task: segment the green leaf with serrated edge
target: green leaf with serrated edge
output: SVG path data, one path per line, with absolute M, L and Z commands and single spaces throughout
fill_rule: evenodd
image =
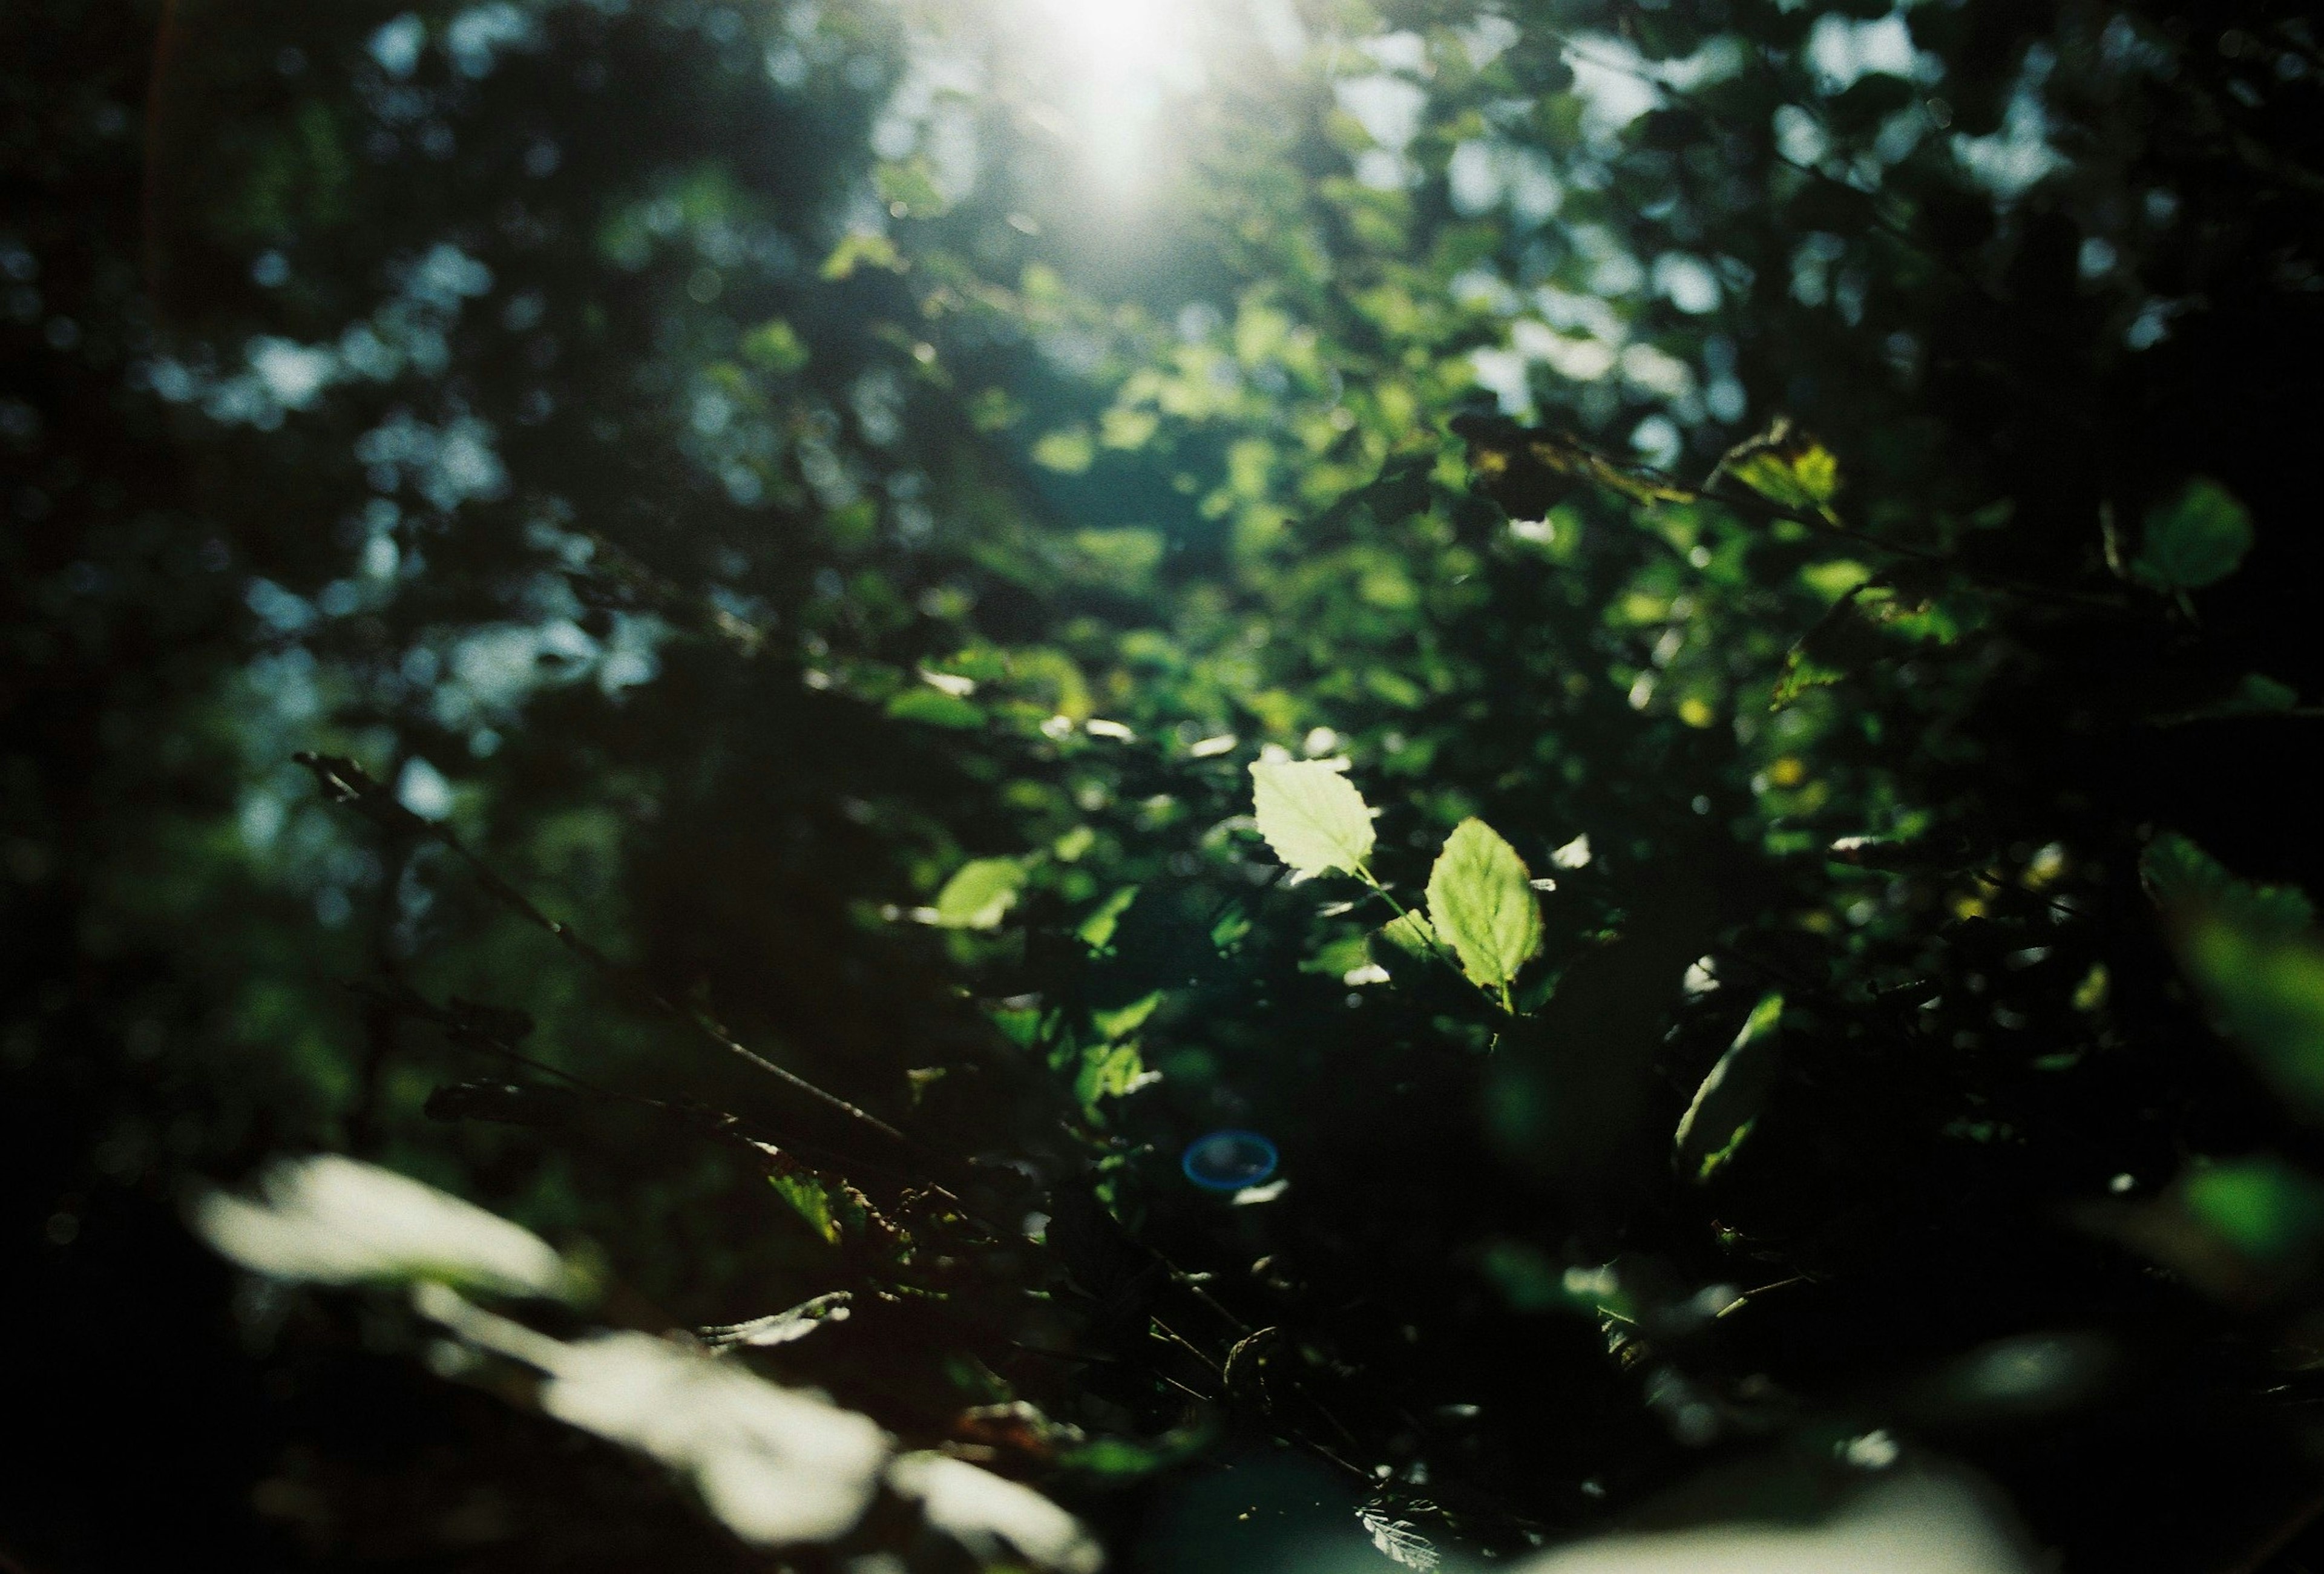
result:
M 1254 811 L 1259 833 L 1282 862 L 1302 874 L 1359 870 L 1374 847 L 1375 836 L 1370 808 L 1339 768 L 1319 761 L 1261 761 L 1250 766 L 1254 784 Z
M 938 894 L 935 905 L 936 925 L 948 928 L 989 929 L 998 925 L 1014 903 L 1027 876 L 1023 867 L 1012 859 L 973 859 L 955 871 Z
M 1417 911 L 1407 911 L 1377 932 L 1377 936 L 1397 953 L 1416 959 L 1425 959 L 1435 953 L 1439 944 L 1435 932 L 1425 915 Z
M 1698 1182 L 1707 1179 L 1730 1157 L 1755 1120 L 1773 1075 L 1767 1045 L 1784 1008 L 1781 993 L 1768 993 L 1755 1007 L 1737 1036 L 1703 1080 L 1678 1125 L 1674 1137 L 1674 1160 L 1681 1173 Z
M 2171 502 L 2147 514 L 2142 548 L 2130 566 L 2134 576 L 2153 588 L 2171 592 L 2202 588 L 2226 578 L 2236 569 L 2253 544 L 2254 531 L 2247 513 L 2232 494 L 2214 481 L 2197 477 Z
M 1452 945 L 1468 979 L 1482 987 L 1496 988 L 1506 985 L 1543 946 L 1543 925 L 1528 869 L 1513 847 L 1479 819 L 1464 820 L 1447 840 L 1432 870 L 1426 890 L 1427 914 L 1436 934 Z
M 2298 934 L 2315 921 L 2314 908 L 2303 892 L 2292 887 L 2260 885 L 2239 879 L 2186 837 L 2167 832 L 2155 835 L 2140 856 L 2140 877 L 2158 904 L 2167 912 L 2206 910 L 2268 934 Z

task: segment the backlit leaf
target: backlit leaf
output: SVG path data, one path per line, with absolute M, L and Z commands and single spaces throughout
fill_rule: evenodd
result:
M 1284 863 L 1305 875 L 1360 870 L 1374 847 L 1375 833 L 1369 806 L 1338 767 L 1319 761 L 1260 761 L 1250 766 L 1254 784 L 1254 810 L 1259 833 Z
M 943 887 L 935 901 L 936 923 L 944 927 L 974 929 L 995 928 L 1014 904 L 1027 876 L 1022 866 L 1011 859 L 975 859 L 962 866 Z
M 1542 948 L 1543 925 L 1528 868 L 1511 846 L 1480 820 L 1471 818 L 1457 826 L 1434 864 L 1427 888 L 1427 912 L 1436 934 L 1451 943 L 1468 979 L 1482 987 L 1504 986 Z
M 1784 1006 L 1782 994 L 1769 993 L 1757 1003 L 1735 1038 L 1703 1080 L 1679 1123 L 1674 1137 L 1674 1159 L 1680 1174 L 1692 1181 L 1706 1181 L 1729 1160 L 1754 1123 L 1773 1076 L 1772 1037 Z

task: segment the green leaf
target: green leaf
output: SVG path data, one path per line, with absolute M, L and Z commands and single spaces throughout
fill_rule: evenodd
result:
M 1091 1014 L 1093 1022 L 1107 1040 L 1123 1039 L 1137 1031 L 1166 999 L 1164 991 L 1157 990 L 1122 1007 L 1108 1010 L 1093 1009 Z
M 1778 418 L 1765 432 L 1733 447 L 1722 459 L 1720 469 L 1766 500 L 1788 512 L 1833 518 L 1831 503 L 1839 488 L 1837 458 L 1819 441 L 1796 430 L 1786 418 Z
M 1296 871 L 1310 875 L 1333 870 L 1360 871 L 1375 844 L 1375 833 L 1370 807 L 1337 766 L 1317 761 L 1261 761 L 1250 766 L 1254 783 L 1254 810 L 1259 833 L 1279 859 Z
M 2214 1008 L 2223 1026 L 2252 1053 L 2261 1070 L 2288 1100 L 2312 1118 L 2324 1118 L 2324 946 L 2312 930 L 2288 931 L 2278 922 L 2215 907 L 2181 914 L 2176 938 L 2181 965 Z
M 786 374 L 801 371 L 810 360 L 809 349 L 792 326 L 780 317 L 769 319 L 744 336 L 740 347 L 744 360 L 772 373 Z
M 833 1246 L 840 1244 L 841 1229 L 827 1192 L 817 1178 L 801 1169 L 770 1174 L 768 1181 L 818 1236 Z
M 2151 587 L 2168 592 L 2192 590 L 2217 583 L 2235 572 L 2252 546 L 2255 534 L 2247 513 L 2233 495 L 2217 483 L 2200 476 L 2190 483 L 2172 502 L 2151 511 L 2146 518 L 2142 549 L 2130 566 L 2134 575 Z
M 1769 1045 L 1785 1003 L 1781 993 L 1769 993 L 1757 1004 L 1737 1036 L 1703 1080 L 1678 1125 L 1674 1137 L 1674 1160 L 1681 1174 L 1697 1183 L 1706 1181 L 1732 1157 L 1753 1126 L 1773 1078 L 1774 1065 Z
M 939 892 L 935 904 L 936 924 L 947 928 L 986 929 L 996 927 L 1014 904 L 1027 877 L 1024 868 L 1014 860 L 996 858 L 970 861 L 955 872 Z
M 1102 1121 L 1101 1100 L 1120 1097 L 1159 1080 L 1159 1074 L 1146 1070 L 1138 1045 L 1132 1041 L 1094 1045 L 1084 1049 L 1074 1082 L 1075 1095 L 1092 1121 Z
M 2180 1189 L 2180 1202 L 2190 1217 L 2243 1255 L 2263 1263 L 2282 1263 L 2305 1256 L 2324 1239 L 2324 1184 L 2273 1157 L 2261 1157 L 2208 1165 L 2190 1173 Z
M 987 715 L 982 708 L 967 699 L 930 687 L 924 686 L 903 690 L 890 699 L 884 709 L 889 717 L 959 730 L 975 729 L 983 725 Z
M 1378 932 L 1378 936 L 1397 953 L 1406 957 L 1425 960 L 1436 953 L 1439 943 L 1434 930 L 1425 914 L 1416 910 L 1402 914 Z
M 2263 933 L 2282 935 L 2297 934 L 2315 922 L 2314 910 L 2307 897 L 2297 888 L 2259 885 L 2239 879 L 2183 835 L 2167 832 L 2153 837 L 2141 856 L 2140 876 L 2160 906 L 2170 914 L 2203 910 Z
M 829 281 L 848 279 L 862 266 L 872 266 L 902 273 L 908 265 L 889 235 L 875 232 L 855 231 L 844 235 L 822 265 L 821 276 Z
M 1140 887 L 1131 884 L 1117 889 L 1102 901 L 1076 929 L 1077 937 L 1093 951 L 1103 952 L 1109 948 L 1122 915 L 1137 898 Z
M 1507 984 L 1543 946 L 1543 925 L 1527 867 L 1511 846 L 1481 821 L 1471 817 L 1457 826 L 1435 861 L 1427 886 L 1427 913 L 1436 933 L 1451 943 L 1468 978 L 1481 987 L 1497 988 Z

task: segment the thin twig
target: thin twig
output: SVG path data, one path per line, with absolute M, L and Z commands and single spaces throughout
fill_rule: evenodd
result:
M 728 1029 L 703 1012 L 678 1005 L 613 960 L 569 925 L 549 916 L 444 825 L 420 818 L 389 796 L 385 787 L 352 759 L 302 750 L 292 758 L 308 769 L 334 801 L 350 805 L 384 827 L 429 839 L 449 850 L 486 892 L 550 935 L 584 962 L 650 1007 L 690 1026 L 707 1040 L 810 1098 L 906 1147 L 916 1146 L 897 1128 L 740 1044 Z

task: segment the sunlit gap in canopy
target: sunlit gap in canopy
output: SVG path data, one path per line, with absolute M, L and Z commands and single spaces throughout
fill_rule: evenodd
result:
M 1049 106 L 1063 118 L 1059 130 L 1066 136 L 1093 188 L 1114 199 L 1133 199 L 1152 184 L 1174 102 L 1183 101 L 1205 85 L 1201 43 L 1205 0 L 1016 0 Z

